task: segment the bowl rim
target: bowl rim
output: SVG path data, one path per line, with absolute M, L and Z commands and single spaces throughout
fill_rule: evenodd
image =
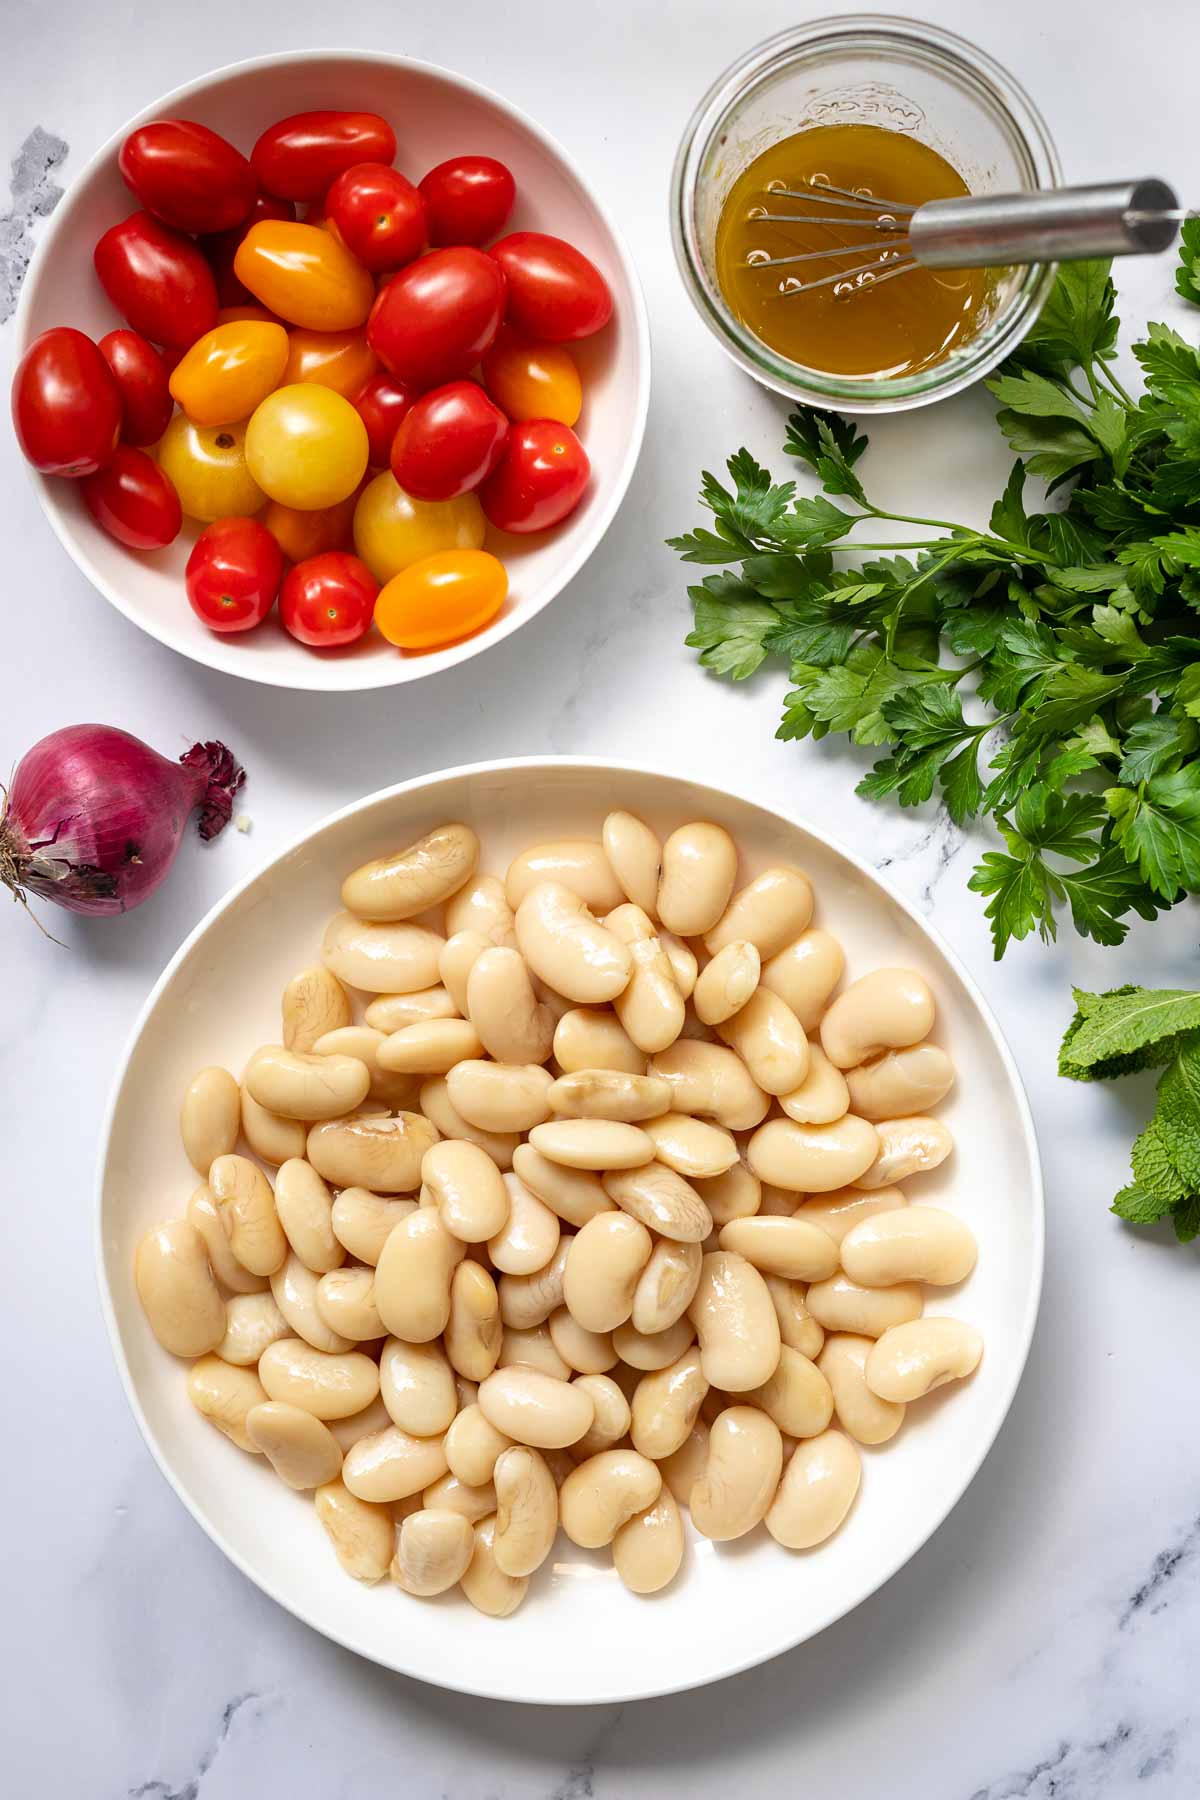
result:
M 624 234 L 572 155 L 527 112 L 489 87 L 438 63 L 379 50 L 316 47 L 260 55 L 225 64 L 165 93 L 127 120 L 98 148 L 68 184 L 37 243 L 23 281 L 14 321 L 14 361 L 19 361 L 33 340 L 30 318 L 34 280 L 68 219 L 72 197 L 117 151 L 128 132 L 197 100 L 216 82 L 249 73 L 309 62 L 372 63 L 445 81 L 497 110 L 535 139 L 578 185 L 608 234 L 632 300 L 631 323 L 637 386 L 633 423 L 610 492 L 576 551 L 543 589 L 483 631 L 435 652 L 439 660 L 382 656 L 375 660 L 332 665 L 356 670 L 362 678 L 334 686 L 319 678 L 326 661 L 295 646 L 296 673 L 235 666 L 221 655 L 221 634 L 208 634 L 197 647 L 179 639 L 166 619 L 161 626 L 142 617 L 98 569 L 87 545 L 77 543 L 53 494 L 52 481 L 21 459 L 44 514 L 63 549 L 99 595 L 140 631 L 189 661 L 242 680 L 287 691 L 348 694 L 401 686 L 443 673 L 497 645 L 535 617 L 569 585 L 602 542 L 631 485 L 644 440 L 651 388 L 651 342 L 648 313 L 641 281 Z
M 205 1534 L 240 1572 L 277 1604 L 324 1637 L 395 1672 L 454 1692 L 517 1704 L 555 1705 L 614 1704 L 666 1696 L 722 1680 L 768 1661 L 819 1635 L 875 1594 L 930 1540 L 965 1493 L 1000 1435 L 1026 1366 L 1039 1311 L 1044 1269 L 1044 1184 L 1034 1121 L 1017 1063 L 995 1016 L 969 970 L 940 932 L 894 884 L 861 856 L 798 813 L 783 811 L 747 794 L 657 766 L 622 759 L 564 755 L 491 759 L 434 770 L 377 790 L 330 813 L 286 841 L 273 854 L 229 889 L 190 931 L 152 987 L 125 1041 L 103 1117 L 95 1185 L 93 1244 L 102 1315 L 124 1393 L 144 1441 L 165 1480 Z M 582 1701 L 540 1691 L 513 1697 L 464 1674 L 460 1680 L 433 1680 L 398 1655 L 387 1662 L 316 1620 L 303 1603 L 295 1604 L 253 1570 L 204 1516 L 176 1480 L 141 1405 L 122 1346 L 116 1312 L 105 1269 L 104 1218 L 107 1163 L 116 1114 L 131 1059 L 148 1020 L 178 968 L 226 910 L 258 880 L 339 823 L 371 808 L 449 779 L 509 773 L 513 775 L 550 770 L 590 770 L 690 783 L 694 788 L 755 807 L 816 839 L 843 859 L 906 915 L 944 958 L 961 984 L 1000 1058 L 1016 1104 L 1031 1180 L 1033 1277 L 991 1433 L 975 1457 L 962 1464 L 945 1504 L 916 1542 L 907 1540 L 881 1576 L 853 1599 L 802 1625 L 795 1637 L 742 1658 L 716 1676 L 664 1681 L 650 1689 L 615 1689 Z

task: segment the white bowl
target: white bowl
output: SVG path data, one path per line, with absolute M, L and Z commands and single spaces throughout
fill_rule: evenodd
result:
M 614 516 L 632 477 L 645 428 L 650 378 L 649 329 L 640 285 L 624 240 L 566 152 L 527 116 L 492 92 L 436 66 L 387 54 L 312 51 L 268 56 L 229 66 L 164 96 L 120 129 L 75 178 L 47 227 L 26 279 L 16 322 L 17 357 L 49 326 L 72 325 L 97 338 L 124 322 L 110 305 L 92 269 L 92 249 L 103 232 L 138 206 L 117 171 L 117 152 L 130 130 L 152 119 L 178 115 L 207 124 L 248 152 L 259 133 L 277 118 L 316 107 L 363 108 L 380 112 L 397 127 L 397 165 L 415 179 L 451 154 L 469 151 L 496 155 L 513 170 L 519 194 L 510 229 L 538 229 L 569 240 L 597 263 L 614 293 L 614 319 L 598 337 L 570 346 L 581 368 L 586 396 L 579 431 L 591 461 L 593 479 L 582 503 L 560 529 L 522 541 L 500 533 L 494 545 L 509 571 L 510 591 L 499 619 L 482 633 L 436 652 L 405 657 L 374 632 L 346 651 L 317 653 L 289 638 L 274 614 L 256 631 L 224 636 L 210 632 L 191 611 L 184 589 L 184 566 L 199 528 L 190 523 L 165 551 L 140 555 L 111 540 L 90 518 L 75 482 L 32 474 L 47 517 L 70 556 L 104 597 L 148 634 L 201 664 L 275 686 L 320 691 L 362 690 L 413 681 L 473 657 L 529 620 L 555 597 L 592 554 Z
M 817 1633 L 869 1596 L 925 1543 L 973 1478 L 1004 1420 L 1025 1363 L 1039 1298 L 1043 1243 L 1042 1191 L 1033 1127 L 1018 1074 L 994 1019 L 956 956 L 900 895 L 863 863 L 805 826 L 751 802 L 681 778 L 587 758 L 485 763 L 418 779 L 373 795 L 327 819 L 217 905 L 175 955 L 144 1007 L 120 1070 L 102 1150 L 99 1214 L 100 1281 L 113 1347 L 132 1409 L 162 1471 L 211 1539 L 268 1594 L 321 1632 L 378 1663 L 448 1688 L 510 1700 L 545 1703 L 622 1702 L 703 1684 L 764 1660 Z M 943 1201 L 968 1221 L 979 1239 L 979 1266 L 961 1290 L 928 1293 L 928 1311 L 962 1315 L 984 1332 L 986 1353 L 974 1378 L 913 1407 L 897 1440 L 864 1456 L 862 1490 L 843 1528 L 810 1554 L 788 1553 L 762 1531 L 729 1546 L 691 1539 L 682 1572 L 660 1596 L 639 1599 L 622 1588 L 607 1552 L 587 1554 L 561 1538 L 521 1609 L 507 1621 L 485 1620 L 456 1592 L 429 1603 L 354 1583 L 340 1571 L 308 1498 L 288 1491 L 261 1462 L 237 1451 L 190 1407 L 183 1366 L 157 1345 L 142 1314 L 131 1277 L 135 1244 L 163 1215 L 182 1212 L 196 1179 L 178 1142 L 178 1099 L 195 1069 L 213 1062 L 235 1069 L 276 1029 L 280 989 L 296 969 L 314 960 L 344 872 L 452 817 L 473 822 L 484 841 L 483 868 L 502 873 L 515 849 L 557 835 L 598 834 L 604 814 L 616 804 L 633 809 L 663 834 L 687 818 L 712 817 L 735 834 L 746 875 L 780 859 L 805 867 L 817 889 L 817 918 L 844 941 L 851 977 L 877 964 L 908 964 L 924 972 L 938 997 L 936 1036 L 954 1056 L 959 1081 L 942 1112 L 958 1144 L 944 1168 L 914 1182 L 911 1196 Z

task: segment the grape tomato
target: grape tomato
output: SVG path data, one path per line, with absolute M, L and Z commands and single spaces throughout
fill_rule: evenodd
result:
M 499 614 L 507 593 L 507 573 L 497 558 L 482 550 L 453 550 L 432 554 L 396 574 L 381 590 L 375 605 L 375 621 L 382 634 L 397 647 L 410 650 L 425 650 L 448 644 L 482 629 Z
M 294 221 L 296 210 L 294 204 L 260 192 L 256 196 L 245 219 L 233 229 L 206 236 L 201 239 L 200 246 L 214 272 L 221 307 L 245 304 L 253 298 L 234 272 L 234 262 L 238 248 L 252 224 L 264 221 Z
M 260 303 L 289 323 L 316 331 L 352 330 L 365 322 L 376 297 L 372 277 L 332 233 L 305 222 L 263 220 L 252 226 L 240 245 L 234 259 L 234 273 Z
M 131 326 L 156 345 L 188 346 L 215 324 L 218 305 L 214 274 L 200 249 L 188 238 L 164 225 L 147 212 L 138 212 L 110 228 L 97 242 L 93 255 L 96 272 L 110 300 Z
M 353 541 L 353 521 L 358 495 L 356 491 L 329 508 L 303 509 L 288 507 L 276 501 L 270 501 L 261 516 L 264 525 L 276 539 L 285 557 L 292 563 L 299 563 L 328 551 L 348 549 Z
M 359 163 L 344 171 L 331 185 L 324 199 L 324 212 L 351 253 L 368 269 L 375 272 L 397 269 L 420 255 L 427 242 L 425 211 L 420 192 L 399 171 L 380 163 Z
M 377 467 L 388 465 L 396 430 L 417 396 L 416 389 L 406 385 L 385 371 L 379 371 L 369 378 L 351 401 L 367 428 L 369 445 L 369 465 Z
M 530 343 L 504 330 L 483 361 L 482 374 L 486 390 L 510 420 L 550 419 L 574 427 L 582 409 L 582 385 L 577 367 L 569 352 L 562 345 Z
M 430 242 L 437 246 L 462 244 L 478 246 L 497 235 L 506 223 L 515 202 L 516 190 L 513 175 L 502 162 L 484 155 L 464 155 L 445 160 L 427 173 L 418 186 L 424 204 Z
M 396 150 L 396 138 L 389 124 L 378 115 L 367 112 L 316 110 L 287 117 L 264 131 L 255 144 L 250 159 L 255 174 L 266 191 L 281 198 L 300 201 L 321 199 L 334 179 L 345 170 L 361 162 L 392 163 Z
M 345 397 L 326 387 L 305 383 L 280 387 L 264 399 L 253 414 L 246 429 L 246 459 L 254 480 L 270 498 L 295 509 L 325 509 L 346 498 L 358 485 L 367 469 L 368 437 L 361 418 Z
M 504 270 L 508 282 L 507 319 L 519 332 L 529 337 L 556 343 L 587 337 L 602 328 L 612 315 L 612 296 L 603 275 L 587 257 L 562 239 L 536 232 L 516 232 L 504 238 L 488 252 Z
M 81 484 L 82 496 L 91 515 L 108 534 L 127 547 L 140 551 L 162 549 L 177 537 L 183 520 L 179 498 L 167 476 L 145 451 L 122 442 L 106 467 L 85 477 Z
M 137 128 L 124 141 L 117 161 L 121 175 L 142 206 L 165 225 L 186 233 L 218 233 L 235 227 L 248 216 L 258 188 L 250 162 L 234 146 L 204 125 L 184 120 L 161 120 Z
M 233 321 L 218 325 L 189 348 L 170 376 L 170 393 L 190 419 L 198 425 L 219 426 L 245 420 L 282 379 L 289 360 L 289 336 L 281 325 L 254 321 Z
M 276 599 L 283 573 L 282 555 L 274 538 L 258 520 L 242 517 L 223 517 L 208 525 L 196 540 L 186 565 L 185 582 L 189 602 L 199 618 L 215 632 L 234 633 L 252 629 L 263 621 Z
M 133 330 L 121 328 L 110 332 L 99 341 L 98 347 L 112 374 L 120 392 L 122 407 L 121 437 L 124 442 L 141 447 L 158 442 L 173 413 L 173 402 L 169 387 L 169 374 L 162 356 L 148 340 Z
M 391 449 L 391 470 L 401 488 L 419 500 L 435 501 L 450 500 L 479 486 L 496 466 L 504 452 L 509 433 L 508 420 L 477 383 L 461 379 L 428 392 L 413 404 L 398 428 Z
M 43 473 L 74 477 L 86 476 L 103 467 L 112 457 L 118 440 L 122 415 L 121 391 L 99 347 L 83 333 L 69 327 L 57 327 L 40 334 L 17 365 L 12 384 L 12 416 L 19 445 L 26 459 Z
M 400 271 L 380 290 L 368 320 L 367 337 L 386 369 L 401 379 L 426 388 L 466 374 L 492 345 L 504 310 L 505 279 L 499 264 L 480 250 L 465 246 L 435 250 Z
M 444 502 L 422 502 L 403 492 L 388 469 L 369 482 L 359 498 L 354 517 L 354 549 L 382 584 L 409 565 L 442 550 L 481 548 L 486 530 L 484 515 L 474 493 Z
M 533 420 L 513 426 L 507 449 L 497 469 L 480 490 L 481 505 L 488 520 L 500 529 L 521 534 L 543 530 L 561 522 L 578 505 L 589 479 L 590 463 L 582 444 L 569 427 L 552 420 Z
M 337 551 L 311 557 L 291 569 L 285 577 L 280 595 L 280 618 L 286 630 L 299 641 L 318 648 L 340 647 L 360 639 L 370 627 L 379 586 L 369 569 L 358 557 Z
M 327 387 L 347 398 L 355 396 L 377 367 L 377 359 L 361 329 L 342 332 L 319 332 L 296 328 L 290 334 L 290 346 L 284 378 L 288 383 L 312 383 Z
M 263 506 L 266 497 L 249 472 L 245 451 L 245 427 L 239 423 L 210 428 L 196 425 L 182 413 L 177 413 L 169 424 L 158 448 L 158 462 L 175 488 L 186 516 L 202 521 L 253 514 Z

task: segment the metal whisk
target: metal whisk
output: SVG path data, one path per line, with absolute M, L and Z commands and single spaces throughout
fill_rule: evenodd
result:
M 807 280 L 789 280 L 780 290 L 789 296 L 831 286 L 839 296 L 918 269 L 964 269 L 1074 260 L 1162 251 L 1171 245 L 1183 220 L 1194 215 L 1181 208 L 1173 188 L 1159 179 L 1148 179 L 1001 195 L 967 196 L 914 206 L 822 183 L 807 182 L 795 187 L 769 187 L 769 201 L 799 200 L 827 210 L 796 212 L 754 209 L 750 216 L 756 221 L 864 228 L 871 236 L 782 257 L 750 252 L 748 267 L 774 268 L 845 257 L 859 257 L 858 264 Z

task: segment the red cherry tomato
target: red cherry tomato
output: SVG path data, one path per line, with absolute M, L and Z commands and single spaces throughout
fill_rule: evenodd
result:
M 87 476 L 111 461 L 118 440 L 122 410 L 121 392 L 101 351 L 91 339 L 74 328 L 60 327 L 46 331 L 35 340 L 17 366 L 12 383 L 12 416 L 19 445 L 27 460 L 43 473 L 75 477 Z
M 380 116 L 366 112 L 314 111 L 294 115 L 276 123 L 260 136 L 251 153 L 251 163 L 261 186 L 276 197 L 294 200 L 320 199 L 337 175 L 356 164 L 366 162 L 392 163 L 397 149 L 393 129 Z
M 178 535 L 182 521 L 181 505 L 175 488 L 157 464 L 145 451 L 124 443 L 119 444 L 109 465 L 82 480 L 81 493 L 92 517 L 112 538 L 134 550 L 153 550 L 165 547 Z
M 121 395 L 123 410 L 121 437 L 126 444 L 143 446 L 157 442 L 165 430 L 174 409 L 174 403 L 169 391 L 169 371 L 159 352 L 143 337 L 130 329 L 118 329 L 109 333 L 99 341 L 98 347 L 113 375 Z
M 217 632 L 230 633 L 248 630 L 258 625 L 272 608 L 283 574 L 283 555 L 274 537 L 256 518 L 232 517 L 215 520 L 201 532 L 189 556 L 185 575 L 187 595 L 192 608 L 205 624 Z
M 516 232 L 493 245 L 489 253 L 502 266 L 508 280 L 507 317 L 520 333 L 554 343 L 584 338 L 604 327 L 612 313 L 612 298 L 605 279 L 590 260 L 564 240 L 535 232 Z
M 423 202 L 417 189 L 398 171 L 381 163 L 359 163 L 341 173 L 329 187 L 323 209 L 351 253 L 372 272 L 396 269 L 416 258 L 426 246 L 426 226 Z
M 405 267 L 386 284 L 377 296 L 367 324 L 367 340 L 387 369 L 402 380 L 426 388 L 466 374 L 492 344 L 502 320 L 505 289 L 503 270 L 490 256 L 469 246 L 437 250 Z
M 370 626 L 379 585 L 365 564 L 355 555 L 337 551 L 318 555 L 296 565 L 287 573 L 280 596 L 280 618 L 286 630 L 302 643 L 323 648 L 349 644 L 363 636 Z
M 385 372 L 376 372 L 351 400 L 367 428 L 369 443 L 369 462 L 372 467 L 387 467 L 392 445 L 398 426 L 416 398 L 416 391 Z
M 488 481 L 482 486 L 479 496 L 486 518 L 498 528 L 515 533 L 536 532 L 558 524 L 576 507 L 586 487 L 591 467 L 584 448 L 571 428 L 553 420 L 532 420 L 513 425 L 506 454 Z
M 425 206 L 430 242 L 435 245 L 465 244 L 478 245 L 495 236 L 504 227 L 516 199 L 515 181 L 509 169 L 496 159 L 478 154 L 452 158 L 436 166 L 421 181 L 418 188 Z
M 230 229 L 246 218 L 254 199 L 257 184 L 250 163 L 234 146 L 204 125 L 184 120 L 162 120 L 138 128 L 126 138 L 118 157 L 119 172 L 142 206 L 167 226 L 188 233 L 212 233 Z
M 233 272 L 233 262 L 238 248 L 250 227 L 261 220 L 294 221 L 296 210 L 294 204 L 260 192 L 255 198 L 246 217 L 233 229 L 209 235 L 202 240 L 200 246 L 212 268 L 217 285 L 219 303 L 222 308 L 252 303 L 253 297 Z
M 167 228 L 146 212 L 138 212 L 109 229 L 95 245 L 94 266 L 108 296 L 132 327 L 156 344 L 174 347 L 189 345 L 215 325 L 218 306 L 216 287 L 211 269 L 200 249 L 186 237 Z
M 493 472 L 504 452 L 509 434 L 508 419 L 474 381 L 459 380 L 429 392 L 415 402 L 398 427 L 391 450 L 391 470 L 397 482 L 411 497 L 429 501 L 448 500 L 473 490 Z

